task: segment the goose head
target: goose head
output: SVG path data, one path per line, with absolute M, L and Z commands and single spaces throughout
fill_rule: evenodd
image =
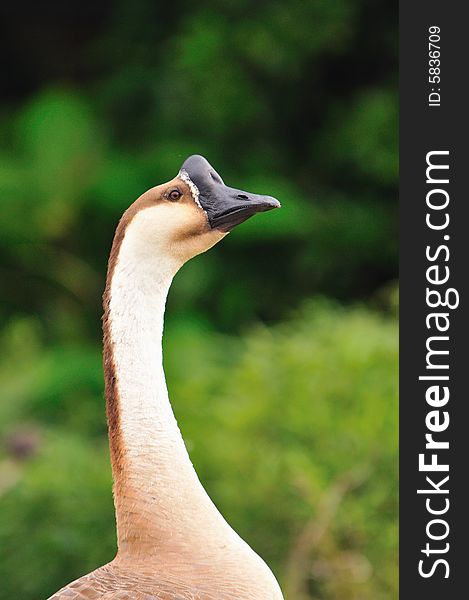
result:
M 235 227 L 257 213 L 280 207 L 280 203 L 274 197 L 255 194 L 227 186 L 217 172 L 204 157 L 196 154 L 186 159 L 176 177 L 167 183 L 154 187 L 140 197 L 128 210 L 124 217 L 125 222 L 131 221 L 136 243 L 147 253 L 157 252 L 159 256 L 165 256 L 180 266 L 189 259 L 209 249 L 222 239 Z

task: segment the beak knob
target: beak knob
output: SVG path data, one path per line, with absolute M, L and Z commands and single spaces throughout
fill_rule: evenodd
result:
M 193 155 L 184 161 L 180 171 L 180 176 L 190 185 L 192 193 L 196 195 L 195 199 L 207 214 L 211 228 L 227 232 L 257 213 L 281 207 L 280 202 L 273 197 L 255 194 L 226 186 L 220 176 L 205 158 L 199 155 Z

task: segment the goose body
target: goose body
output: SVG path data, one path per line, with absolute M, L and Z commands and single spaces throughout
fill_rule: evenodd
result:
M 162 363 L 162 338 L 165 303 L 173 277 L 186 261 L 216 244 L 236 225 L 255 213 L 279 206 L 275 199 L 229 188 L 203 157 L 193 156 L 186 160 L 176 178 L 143 194 L 124 214 L 117 228 L 110 257 L 104 300 L 104 363 L 107 411 L 117 527 L 118 551 L 113 561 L 70 584 L 52 596 L 50 600 L 80 599 L 187 600 L 282 600 L 282 595 L 275 577 L 263 561 L 229 526 L 204 490 L 191 463 L 169 401 Z

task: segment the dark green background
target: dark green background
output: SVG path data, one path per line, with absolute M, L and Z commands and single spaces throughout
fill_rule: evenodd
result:
M 396 19 L 394 2 L 339 0 L 156 2 L 19 2 L 1 8 L 2 102 L 0 112 L 0 256 L 1 305 L 0 354 L 0 598 L 42 599 L 66 582 L 112 558 L 115 540 L 100 361 L 100 299 L 113 232 L 120 214 L 143 190 L 174 177 L 187 154 L 203 153 L 230 185 L 279 197 L 284 208 L 246 222 L 217 247 L 184 267 L 170 292 L 165 341 L 167 377 L 173 404 L 192 458 L 204 484 L 228 520 L 269 563 L 281 581 L 287 599 L 381 600 L 397 595 L 396 459 L 397 455 L 396 359 L 397 262 L 396 195 L 397 176 Z

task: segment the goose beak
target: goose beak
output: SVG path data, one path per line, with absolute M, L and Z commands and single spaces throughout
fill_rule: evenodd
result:
M 280 207 L 280 202 L 273 197 L 255 194 L 226 186 L 221 178 L 206 159 L 201 156 L 195 155 L 188 158 L 183 164 L 179 176 L 187 182 L 193 194 L 196 201 L 206 212 L 210 227 L 226 233 L 255 214 Z
M 281 206 L 278 200 L 269 196 L 258 195 L 228 187 L 224 185 L 218 192 L 215 202 L 211 204 L 201 202 L 202 206 L 206 210 L 211 228 L 227 232 L 257 213 L 267 211 Z

